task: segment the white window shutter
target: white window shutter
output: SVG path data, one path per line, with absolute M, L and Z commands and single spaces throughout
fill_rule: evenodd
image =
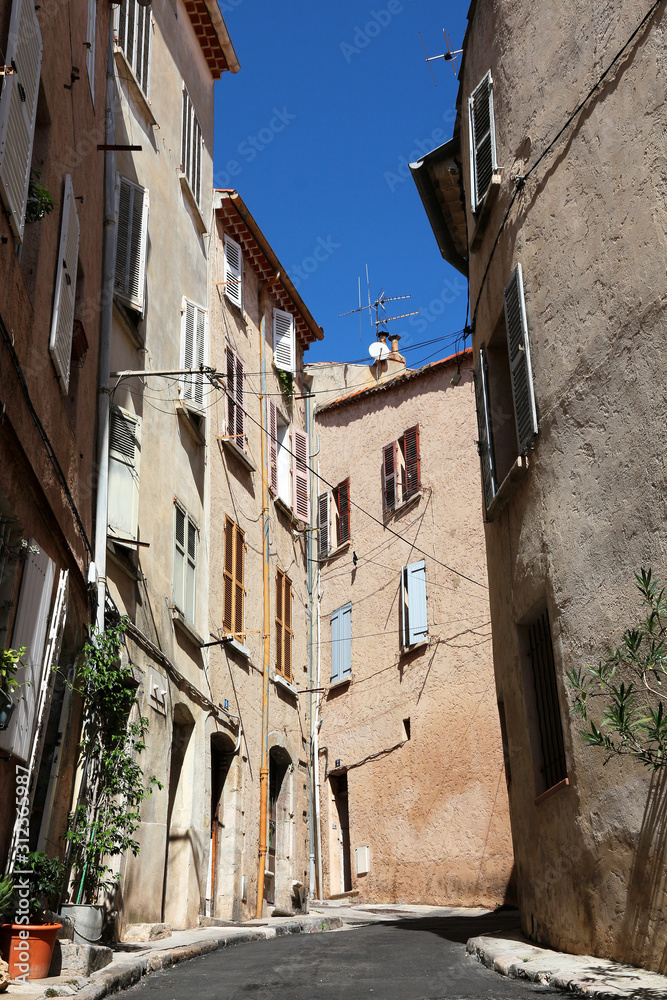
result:
M 278 492 L 278 452 L 277 429 L 277 409 L 275 403 L 270 400 L 268 405 L 269 427 L 268 441 L 270 476 L 270 486 L 276 496 Z
M 478 440 L 477 444 L 481 465 L 482 482 L 485 505 L 487 511 L 495 495 L 497 488 L 493 444 L 490 407 L 488 388 L 487 368 L 485 350 L 480 348 L 478 365 L 474 372 L 474 377 L 478 430 Z
M 469 131 L 471 178 L 471 199 L 473 212 L 477 212 L 491 183 L 492 178 L 498 167 L 497 160 L 494 113 L 492 76 L 490 70 L 473 92 L 468 101 L 469 111 Z
M 226 346 L 226 399 L 227 407 L 226 412 L 227 416 L 226 433 L 240 449 L 246 451 L 244 423 L 244 364 L 242 360 L 231 347 Z
M 149 202 L 148 190 L 137 185 L 125 178 L 120 178 L 118 191 L 115 290 L 116 295 L 129 306 L 142 314 L 144 309 L 147 229 Z
M 119 8 L 117 25 L 118 45 L 122 49 L 144 95 L 148 98 L 149 86 L 150 51 L 151 43 L 151 4 L 140 6 L 136 0 L 121 0 Z
M 310 523 L 310 485 L 308 443 L 308 436 L 298 428 L 292 427 L 293 476 L 293 512 L 298 519 L 306 523 Z
M 293 314 L 274 307 L 273 315 L 274 355 L 274 363 L 277 368 L 294 374 L 296 369 L 295 358 L 295 328 Z
M 328 556 L 330 548 L 330 518 L 331 496 L 328 491 L 318 496 L 318 558 L 323 559 Z
M 223 244 L 224 273 L 223 277 L 225 293 L 232 303 L 241 309 L 243 305 L 243 259 L 240 245 L 225 234 Z
M 192 521 L 188 517 L 187 522 L 187 547 L 185 569 L 185 603 L 184 612 L 185 616 L 190 622 L 194 623 L 195 619 L 196 605 L 196 566 L 197 544 L 197 530 Z
M 174 559 L 173 596 L 174 604 L 181 612 L 185 614 L 185 564 L 187 519 L 184 510 L 176 503 L 174 509 Z
M 37 707 L 41 685 L 44 651 L 55 571 L 55 564 L 37 544 L 32 537 L 29 542 L 28 553 L 24 568 L 11 642 L 12 648 L 27 647 L 21 661 L 26 665 L 18 670 L 17 679 L 21 686 L 21 698 L 18 702 L 7 730 L 0 732 L 0 747 L 10 751 L 22 760 L 28 760 L 31 748 Z
M 125 539 L 137 541 L 138 537 L 138 517 L 140 474 L 140 452 L 141 418 L 119 407 L 112 407 L 110 419 L 109 454 L 108 521 L 109 534 L 117 536 L 119 542 Z
M 5 206 L 8 211 L 11 228 L 19 242 L 23 237 L 38 99 L 43 43 L 33 0 L 13 0 L 5 58 L 5 65 L 15 65 L 15 72 L 2 78 L 3 87 L 0 97 L 0 189 Z
M 86 65 L 92 100 L 94 104 L 95 64 L 95 51 L 96 35 L 97 13 L 97 0 L 88 0 L 87 32 L 86 47 L 87 45 L 86 58 Z
M 407 625 L 407 629 L 404 628 L 404 637 L 407 632 L 407 645 L 411 646 L 428 638 L 428 623 L 426 593 L 425 560 L 405 566 L 405 588 L 404 621 Z
M 521 264 L 517 264 L 510 280 L 504 290 L 504 304 L 512 387 L 517 435 L 518 450 L 520 454 L 525 454 L 533 444 L 538 432 L 537 414 L 532 374 Z
M 383 448 L 382 480 L 383 490 L 383 506 L 386 511 L 391 511 L 395 509 L 399 502 L 399 453 L 398 442 L 393 442 Z
M 341 609 L 338 609 L 331 614 L 331 684 L 335 683 L 341 679 L 341 660 L 340 656 L 341 634 Z
M 65 180 L 61 227 L 49 348 L 60 382 L 63 393 L 67 395 L 69 384 L 72 339 L 75 305 L 80 227 L 71 177 L 68 173 Z
M 205 365 L 207 344 L 207 311 L 188 300 L 184 300 L 182 315 L 181 359 L 183 368 L 188 369 L 197 369 Z M 204 385 L 206 380 L 204 374 L 182 375 L 183 398 L 198 408 L 202 409 L 204 400 Z

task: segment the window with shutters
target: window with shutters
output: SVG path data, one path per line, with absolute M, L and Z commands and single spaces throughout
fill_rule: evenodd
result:
M 244 624 L 244 576 L 245 542 L 244 532 L 228 515 L 225 520 L 223 578 L 223 631 L 233 634 L 236 639 L 243 644 L 245 639 Z
M 196 611 L 196 572 L 198 537 L 198 529 L 194 521 L 181 504 L 177 500 L 174 504 L 174 564 L 173 597 L 174 605 L 187 621 L 194 624 Z
M 291 509 L 293 496 L 292 485 L 292 463 L 290 433 L 289 423 L 284 420 L 279 412 L 275 411 L 275 475 L 273 464 L 271 473 L 271 481 L 276 480 L 276 488 L 277 496 Z M 272 454 L 271 459 L 273 463 L 274 459 Z
M 184 298 L 182 308 L 181 365 L 183 369 L 198 370 L 206 364 L 208 312 L 202 307 Z M 182 400 L 199 410 L 203 410 L 205 390 L 208 381 L 204 374 L 181 375 L 180 387 Z
M 421 491 L 421 472 L 419 424 L 407 429 L 399 440 L 384 446 L 382 453 L 382 469 L 383 508 L 385 512 L 394 511 Z
M 498 170 L 496 147 L 493 96 L 493 84 L 491 72 L 489 71 L 470 96 L 468 102 L 469 118 L 470 167 L 471 183 L 471 199 L 473 212 L 479 211 L 491 184 L 494 173 Z
M 146 98 L 149 94 L 149 81 L 152 17 L 151 3 L 142 7 L 136 0 L 121 0 L 117 13 L 116 32 L 117 45 L 122 51 L 136 79 L 137 84 Z
M 485 506 L 487 511 L 520 457 L 533 447 L 538 433 L 537 412 L 533 385 L 522 271 L 518 263 L 504 291 L 504 313 L 486 344 L 482 345 L 478 353 L 474 375 L 478 425 L 478 450 L 480 458 Z
M 275 665 L 277 673 L 291 683 L 293 675 L 292 662 L 293 631 L 292 626 L 292 611 L 293 595 L 291 581 L 284 572 L 278 569 L 276 575 L 276 613 L 275 617 L 276 637 L 276 656 Z
M 237 353 L 229 346 L 226 346 L 226 436 L 241 450 L 245 452 L 247 449 L 245 436 L 244 383 L 244 363 Z
M 80 228 L 71 176 L 67 174 L 65 180 L 61 226 L 49 347 L 50 354 L 57 372 L 63 394 L 67 394 L 69 389 L 72 342 L 76 296 L 79 239 Z
M 97 0 L 88 0 L 86 43 L 86 65 L 91 95 L 93 102 L 95 96 L 94 92 L 96 27 L 97 23 Z
M 225 295 L 238 309 L 243 309 L 243 260 L 241 246 L 226 234 L 224 234 L 223 245 L 223 257 L 224 271 L 223 278 Z
M 426 587 L 425 560 L 402 567 L 401 578 L 400 623 L 399 627 L 402 647 L 407 649 L 428 639 L 428 623 Z
M 130 542 L 138 540 L 138 519 L 140 472 L 140 440 L 141 422 L 140 417 L 117 406 L 113 406 L 110 415 L 109 444 L 108 523 L 108 531 L 114 542 L 121 545 L 124 539 Z
M 143 315 L 145 292 L 147 229 L 149 198 L 148 190 L 123 177 L 119 177 L 117 183 L 117 237 L 114 292 L 117 297 L 128 306 Z
M 523 653 L 524 673 L 529 713 L 530 733 L 534 767 L 536 796 L 567 779 L 567 768 L 552 637 L 548 611 L 545 609 L 519 630 L 520 647 Z
M 331 684 L 339 683 L 351 677 L 352 670 L 351 653 L 351 614 L 352 606 L 350 602 L 331 613 Z
M 181 159 L 181 170 L 187 181 L 198 206 L 201 206 L 202 142 L 202 131 L 191 100 L 184 84 L 183 87 L 182 118 Z
M 350 540 L 351 536 L 350 525 L 351 506 L 350 501 L 350 481 L 348 477 L 343 481 L 331 492 L 327 491 L 318 496 L 318 559 L 325 559 Z
M 0 192 L 16 239 L 21 241 L 23 237 L 37 111 L 43 44 L 34 3 L 30 0 L 12 0 L 7 45 L 3 64 L 14 67 L 14 72 L 1 78 L 2 88 L 0 95 Z
M 290 313 L 274 307 L 273 314 L 273 344 L 274 364 L 276 368 L 294 374 L 296 370 L 296 352 L 295 323 L 294 316 Z

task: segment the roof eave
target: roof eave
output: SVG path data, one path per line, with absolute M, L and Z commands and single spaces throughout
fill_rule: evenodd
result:
M 427 154 L 419 161 L 408 164 L 442 257 L 464 276 L 468 277 L 468 262 L 458 251 L 447 220 L 442 210 L 433 181 L 428 170 L 429 163 L 452 156 L 459 148 L 459 141 L 457 136 L 437 149 Z
M 236 73 L 240 71 L 240 64 L 225 22 L 217 0 L 204 0 L 205 5 L 226 61 L 229 72 Z

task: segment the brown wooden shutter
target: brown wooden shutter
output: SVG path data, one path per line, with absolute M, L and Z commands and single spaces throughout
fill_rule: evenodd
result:
M 419 426 L 415 425 L 405 431 L 403 439 L 403 445 L 405 461 L 405 482 L 406 480 L 404 500 L 415 494 L 421 487 L 419 442 Z
M 235 526 L 235 562 L 234 585 L 234 632 L 243 642 L 244 632 L 244 557 L 245 551 L 244 532 L 237 526 Z
M 338 485 L 334 493 L 335 500 L 338 510 L 337 539 L 337 544 L 340 545 L 350 539 L 350 512 L 349 489 L 350 480 L 348 478 Z
M 383 448 L 383 463 L 382 470 L 383 492 L 383 503 L 384 509 L 390 511 L 395 509 L 398 501 L 397 496 L 398 492 L 397 487 L 397 442 L 393 442 Z
M 292 592 L 291 581 L 286 575 L 284 578 L 284 603 L 283 607 L 284 623 L 283 666 L 283 674 L 288 681 L 292 681 L 292 647 L 293 643 L 292 620 Z
M 284 584 L 284 575 L 281 570 L 277 570 L 276 577 L 276 617 L 275 621 L 276 627 L 276 670 L 282 674 L 283 670 L 283 606 Z
M 233 607 L 234 579 L 234 522 L 227 516 L 225 522 L 224 554 L 223 571 L 223 630 L 228 633 L 233 632 L 233 618 L 234 614 Z
M 269 401 L 268 409 L 269 411 L 269 454 L 270 476 L 270 486 L 276 496 L 278 488 L 277 441 L 277 411 L 275 403 Z

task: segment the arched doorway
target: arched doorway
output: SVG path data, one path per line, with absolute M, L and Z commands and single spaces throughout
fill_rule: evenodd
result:
M 210 842 L 206 894 L 207 914 L 212 917 L 232 918 L 235 908 L 237 860 L 235 856 L 235 836 L 237 824 L 236 784 L 232 770 L 236 770 L 234 753 L 235 749 L 232 739 L 224 733 L 216 732 L 210 736 L 211 796 L 210 807 Z
M 291 905 L 293 859 L 292 854 L 292 784 L 291 780 L 293 769 L 291 758 L 285 747 L 275 746 L 270 749 L 269 770 L 268 832 L 266 875 L 266 899 L 268 903 L 287 908 Z
M 174 707 L 170 769 L 162 908 L 162 921 L 170 923 L 174 928 L 187 926 L 187 910 L 189 882 L 192 862 L 191 825 L 192 779 L 192 737 L 195 725 L 194 718 L 186 705 L 178 703 Z

